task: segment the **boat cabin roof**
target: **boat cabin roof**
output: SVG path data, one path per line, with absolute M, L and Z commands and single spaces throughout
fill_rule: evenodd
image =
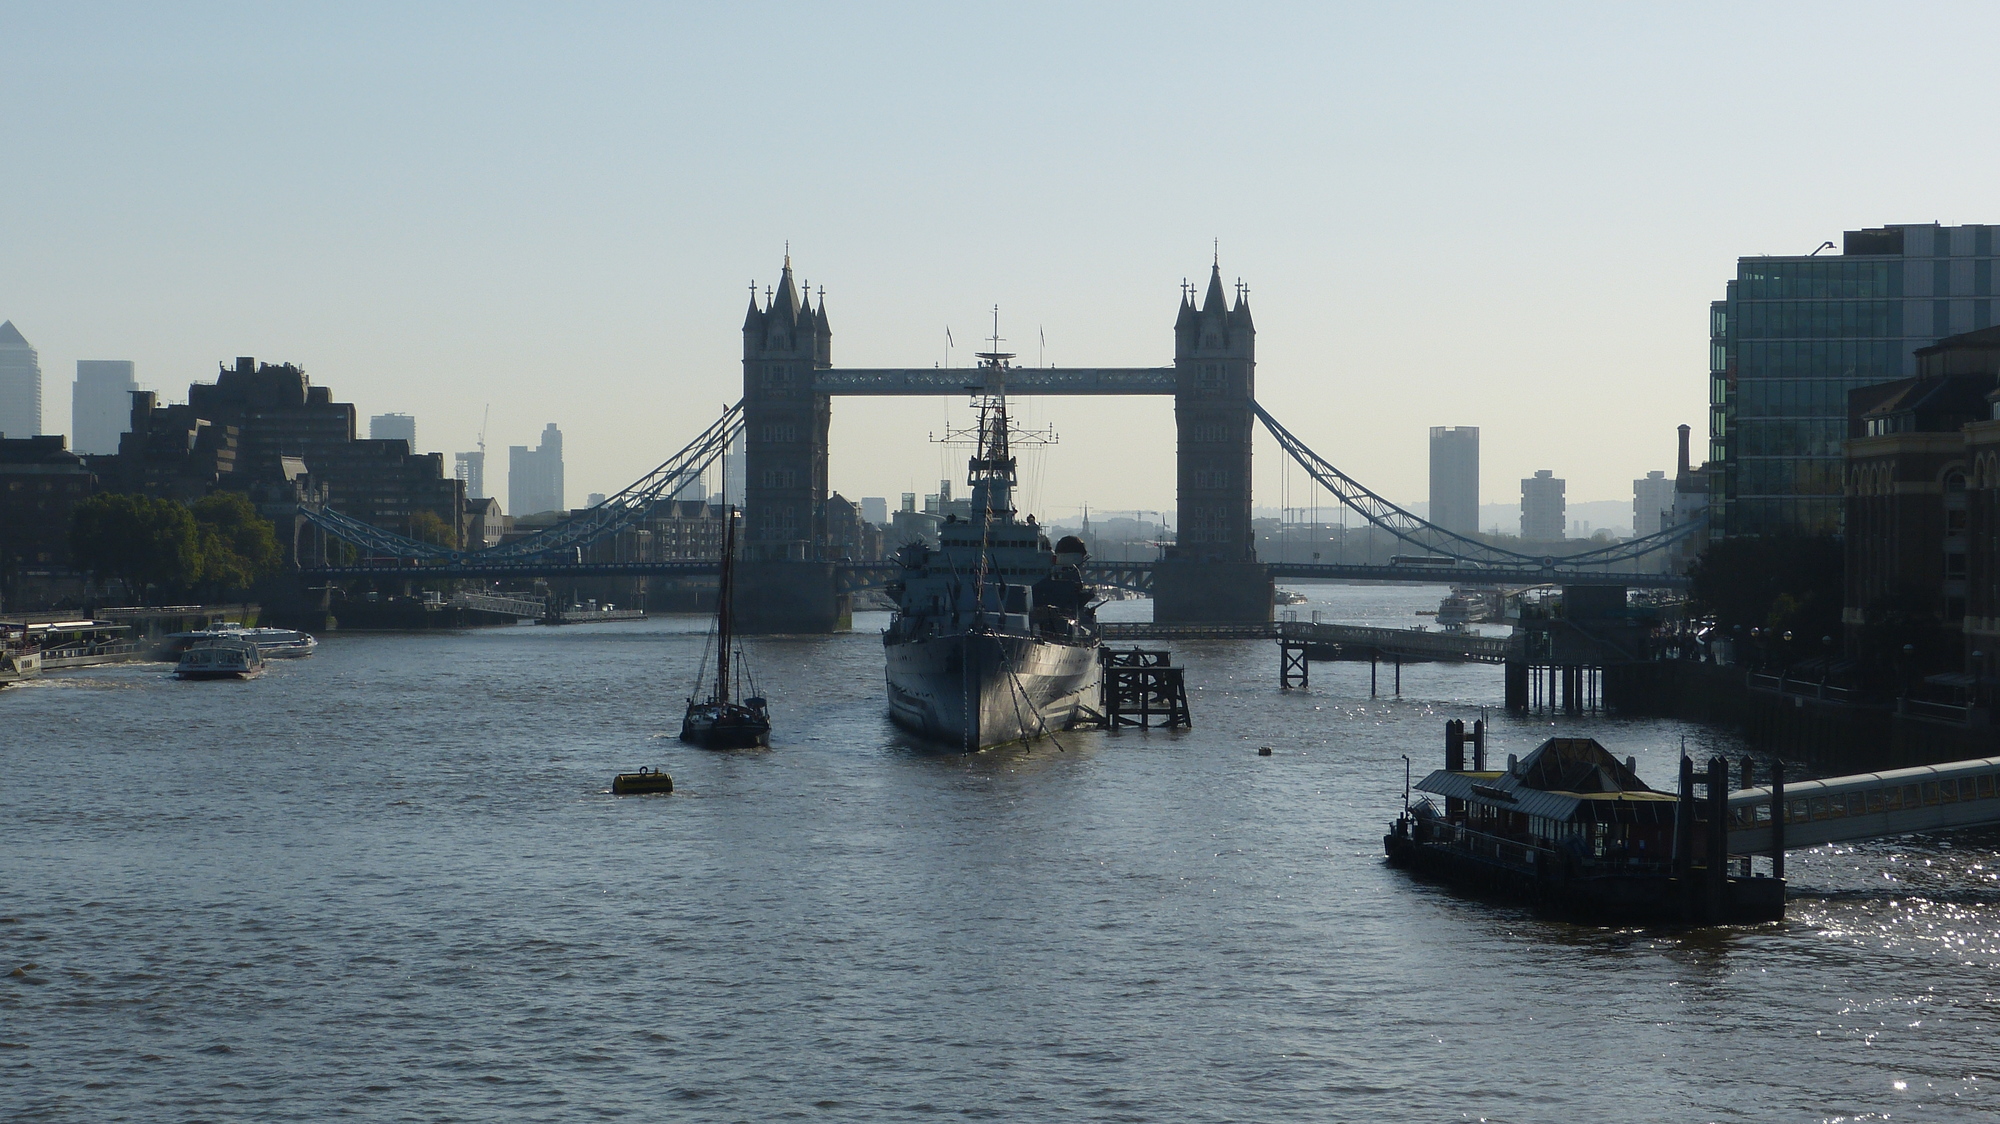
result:
M 1652 822 L 1662 816 L 1670 816 L 1676 796 L 1649 789 L 1634 771 L 1591 738 L 1551 738 L 1507 771 L 1435 771 L 1414 786 L 1418 790 L 1471 803 L 1566 822 Z

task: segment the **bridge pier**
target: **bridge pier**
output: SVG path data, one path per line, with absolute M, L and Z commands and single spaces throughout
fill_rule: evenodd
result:
M 1210 562 L 1164 558 L 1153 566 L 1154 621 L 1161 623 L 1261 623 L 1273 620 L 1274 583 L 1267 566 L 1256 562 Z
M 852 596 L 838 590 L 834 563 L 794 561 L 744 561 L 737 563 L 737 586 L 734 601 L 736 630 L 746 634 L 798 634 L 839 632 L 851 628 Z

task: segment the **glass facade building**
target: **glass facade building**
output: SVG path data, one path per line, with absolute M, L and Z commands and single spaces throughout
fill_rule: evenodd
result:
M 2000 226 L 1896 225 L 1846 232 L 1842 253 L 1815 256 L 1742 258 L 1723 300 L 1711 305 L 1710 405 L 1711 528 L 1721 535 L 1828 534 L 1841 530 L 1841 442 L 1847 437 L 1847 391 L 1915 374 L 1914 351 L 1945 336 L 1995 324 L 1994 258 L 2000 255 Z

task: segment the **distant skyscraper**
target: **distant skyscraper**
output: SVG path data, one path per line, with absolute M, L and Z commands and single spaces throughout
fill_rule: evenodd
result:
M 1479 428 L 1466 426 L 1440 427 L 1430 428 L 1430 468 L 1428 521 L 1449 531 L 1468 536 L 1477 533 L 1479 501 Z
M 466 494 L 468 499 L 488 498 L 483 482 L 484 459 L 484 451 L 454 453 L 454 475 L 466 484 Z
M 555 423 L 549 423 L 542 434 L 539 448 L 531 450 L 524 446 L 510 446 L 509 477 L 508 483 L 510 512 L 517 517 L 548 511 L 565 509 L 562 452 L 562 435 Z
M 606 494 L 597 492 L 587 493 L 586 503 L 586 507 L 596 507 L 601 505 L 605 502 L 607 498 Z
M 860 510 L 864 521 L 879 527 L 886 527 L 888 523 L 888 512 L 886 497 L 863 497 L 860 502 Z
M 15 439 L 38 435 L 42 432 L 42 384 L 37 352 L 9 320 L 0 324 L 0 433 Z
M 1563 540 L 1566 530 L 1565 480 L 1553 477 L 1552 470 L 1538 470 L 1533 477 L 1521 481 L 1521 538 L 1531 542 L 1554 542 Z
M 740 432 L 725 451 L 723 458 L 723 503 L 741 508 L 744 504 L 746 481 L 745 435 Z
M 130 429 L 132 409 L 131 393 L 137 390 L 134 362 L 119 360 L 78 360 L 72 399 L 71 450 L 79 454 L 117 454 L 120 437 Z
M 1670 520 L 1675 505 L 1676 481 L 1667 478 L 1664 471 L 1652 471 L 1645 478 L 1634 481 L 1634 510 L 1633 533 L 1636 538 L 1657 533 L 1663 529 L 1663 511 Z
M 371 416 L 369 431 L 371 440 L 388 440 L 401 439 L 407 442 L 411 451 L 416 452 L 415 431 L 415 418 L 411 415 L 396 413 Z

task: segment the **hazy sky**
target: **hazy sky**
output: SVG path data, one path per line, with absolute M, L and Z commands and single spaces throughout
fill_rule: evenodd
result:
M 1507 502 L 1539 467 L 1567 477 L 1572 500 L 1629 499 L 1632 478 L 1672 466 L 1675 424 L 1704 425 L 1707 309 L 1743 253 L 1803 253 L 1848 228 L 1892 222 L 2000 222 L 1994 5 L 1004 5 L 90 5 L 0 2 L 8 42 L 0 83 L 0 310 L 41 350 L 48 429 L 65 430 L 76 359 L 125 358 L 173 402 L 232 355 L 294 361 L 363 413 L 413 412 L 423 449 L 469 450 L 489 402 L 494 460 L 553 420 L 566 432 L 569 502 L 624 485 L 680 446 L 740 393 L 740 323 L 750 281 L 773 282 L 787 239 L 799 273 L 827 291 L 836 365 L 927 365 L 984 332 L 994 303 L 1015 351 L 1067 365 L 1165 365 L 1181 278 L 1203 279 L 1217 238 L 1226 279 L 1248 282 L 1259 327 L 1258 399 L 1334 463 L 1395 500 L 1425 497 L 1429 425 L 1481 425 L 1483 500 Z M 1171 401 L 1151 399 L 1051 399 L 1029 404 L 1030 421 L 1059 429 L 1029 500 L 1043 515 L 1173 506 Z M 932 491 L 946 457 L 925 440 L 962 401 L 836 399 L 832 484 L 850 496 Z M 1280 503 L 1282 467 L 1269 441 L 1258 448 L 1258 504 Z

